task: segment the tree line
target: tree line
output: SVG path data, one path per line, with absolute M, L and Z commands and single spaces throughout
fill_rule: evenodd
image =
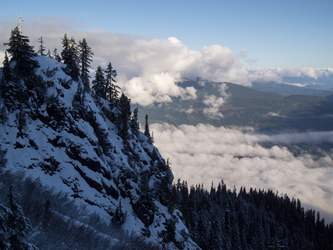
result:
M 0 94 L 6 107 L 10 111 L 21 109 L 21 103 L 26 102 L 31 96 L 31 89 L 37 94 L 35 96 L 41 104 L 44 100 L 44 94 L 48 84 L 35 74 L 35 69 L 40 66 L 38 62 L 35 58 L 37 55 L 50 57 L 66 65 L 61 69 L 77 83 L 80 79 L 84 87 L 79 90 L 83 93 L 92 90 L 96 97 L 109 101 L 111 110 L 116 108 L 115 112 L 117 117 L 113 116 L 109 117 L 119 126 L 119 134 L 126 138 L 128 135 L 128 129 L 132 129 L 135 135 L 139 130 L 138 109 L 131 111 L 130 99 L 121 92 L 120 88 L 116 83 L 117 72 L 109 61 L 105 70 L 99 65 L 96 70 L 94 79 L 90 81 L 90 72 L 92 60 L 94 54 L 85 37 L 77 43 L 74 37 L 69 38 L 66 33 L 61 40 L 62 46 L 62 50 L 59 55 L 57 48 L 55 48 L 52 54 L 49 49 L 46 55 L 45 50 L 44 41 L 42 35 L 38 40 L 39 44 L 37 54 L 34 50 L 34 47 L 29 45 L 29 38 L 21 33 L 17 27 L 11 31 L 9 41 L 3 45 L 8 46 L 5 52 L 5 57 L 3 62 L 2 75 L 0 83 Z M 144 134 L 148 137 L 150 143 L 153 143 L 153 139 L 150 135 L 148 121 L 148 116 L 146 115 L 144 130 Z M 63 87 L 69 87 L 69 83 L 63 83 Z
M 326 224 L 324 218 L 321 218 L 320 213 L 310 209 L 305 211 L 299 199 L 290 198 L 286 195 L 280 195 L 272 190 L 250 189 L 248 192 L 245 187 L 241 187 L 239 191 L 228 189 L 223 181 L 218 184 L 217 188 L 212 185 L 210 190 L 204 189 L 202 185 L 188 187 L 187 182 L 178 180 L 173 186 L 172 191 L 172 199 L 175 205 L 182 213 L 184 221 L 190 233 L 190 237 L 203 249 L 333 249 L 333 223 Z

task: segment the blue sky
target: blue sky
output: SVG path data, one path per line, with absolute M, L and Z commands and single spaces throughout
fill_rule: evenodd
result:
M 66 1 L 60 0 L 51 2 L 39 1 L 8 1 L 0 8 L 0 24 L 5 21 L 16 20 L 19 10 L 27 23 L 42 17 L 50 16 L 65 19 L 72 18 L 71 28 L 83 30 L 101 29 L 113 33 L 137 34 L 157 39 L 166 39 L 170 37 L 176 37 L 191 50 L 199 51 L 204 46 L 210 46 L 216 44 L 230 48 L 236 54 L 246 51 L 248 56 L 241 62 L 245 65 L 256 67 L 312 67 L 316 68 L 333 67 L 333 34 L 332 30 L 333 18 L 333 1 L 329 0 L 298 0 L 288 1 L 282 0 L 276 1 L 272 0 L 234 1 L 228 0 L 188 1 L 182 0 L 158 1 L 148 0 L 134 1 L 130 0 L 118 1 Z

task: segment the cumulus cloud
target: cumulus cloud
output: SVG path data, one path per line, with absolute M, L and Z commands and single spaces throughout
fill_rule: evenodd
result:
M 199 77 L 213 81 L 222 82 L 231 82 L 248 86 L 254 81 L 272 81 L 281 82 L 284 76 L 306 76 L 315 79 L 330 71 L 324 71 L 310 68 L 292 69 L 272 68 L 268 69 L 252 68 L 245 68 L 238 60 L 249 60 L 246 50 L 236 54 L 230 48 L 219 45 L 205 46 L 199 51 L 191 50 L 176 37 L 171 37 L 167 39 L 155 39 L 138 35 L 112 33 L 102 30 L 84 30 L 85 24 L 78 20 L 70 17 L 61 19 L 50 16 L 43 16 L 31 21 L 26 19 L 23 25 L 23 34 L 28 35 L 31 45 L 38 46 L 38 37 L 43 36 L 46 48 L 52 50 L 57 47 L 60 53 L 62 49 L 61 39 L 66 32 L 69 37 L 73 36 L 78 41 L 85 37 L 94 52 L 93 71 L 100 65 L 105 68 L 110 61 L 118 72 L 117 81 L 123 92 L 131 98 L 132 102 L 146 106 L 154 103 L 169 102 L 174 97 L 187 100 L 196 98 L 195 89 L 190 87 L 184 88 L 176 84 L 183 79 Z M 0 21 L 0 35 L 4 39 L 0 44 L 0 55 L 3 59 L 4 46 L 2 42 L 7 42 L 11 31 L 17 24 L 17 19 L 9 22 Z M 209 105 L 214 102 L 217 106 L 223 105 L 224 97 L 213 99 L 215 97 L 207 96 L 207 114 L 217 112 L 218 107 Z
M 227 85 L 223 83 L 219 85 L 218 89 L 220 93 L 219 92 L 219 97 L 218 97 L 214 95 L 206 95 L 203 101 L 203 102 L 207 107 L 203 109 L 203 114 L 207 117 L 211 119 L 216 119 L 223 118 L 223 114 L 220 112 L 220 108 L 227 102 L 228 96 L 227 91 L 226 93 Z
M 305 206 L 319 209 L 328 219 L 333 220 L 333 151 L 322 152 L 321 156 L 315 156 L 305 153 L 295 156 L 289 149 L 289 145 L 297 143 L 311 143 L 333 142 L 333 132 L 311 132 L 298 134 L 292 133 L 269 135 L 257 134 L 250 128 L 226 128 L 200 124 L 195 126 L 183 125 L 177 127 L 166 124 L 152 124 L 151 129 L 154 133 L 155 144 L 159 149 L 163 156 L 170 159 L 172 169 L 176 179 L 187 180 L 189 184 L 196 184 L 203 183 L 206 188 L 210 188 L 212 181 L 216 184 L 222 180 L 231 188 L 235 185 L 239 190 L 240 186 L 269 189 L 288 194 L 291 197 L 299 198 Z M 270 142 L 272 146 L 261 146 L 265 142 Z

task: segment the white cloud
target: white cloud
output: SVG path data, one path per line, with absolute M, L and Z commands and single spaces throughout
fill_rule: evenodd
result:
M 219 93 L 220 92 L 218 97 L 214 95 L 207 95 L 203 101 L 203 102 L 207 107 L 203 109 L 203 114 L 207 117 L 211 119 L 216 119 L 223 118 L 223 114 L 220 112 L 220 108 L 227 102 L 228 96 L 227 91 L 226 93 L 227 86 L 224 82 L 218 86 Z
M 43 36 L 46 48 L 52 50 L 57 47 L 60 53 L 62 49 L 61 39 L 66 32 L 69 37 L 73 36 L 78 41 L 85 37 L 94 53 L 93 71 L 100 65 L 105 68 L 109 60 L 118 72 L 117 82 L 122 89 L 131 99 L 133 103 L 138 103 L 142 105 L 147 105 L 157 102 L 168 102 L 175 96 L 186 100 L 196 98 L 196 94 L 193 88 L 181 88 L 176 83 L 185 77 L 192 78 L 198 76 L 210 80 L 220 82 L 231 82 L 248 86 L 254 81 L 272 81 L 281 82 L 284 76 L 304 76 L 316 79 L 321 76 L 328 74 L 329 70 L 307 68 L 295 69 L 271 68 L 267 69 L 253 68 L 245 68 L 239 60 L 247 60 L 247 51 L 242 51 L 237 54 L 228 48 L 220 45 L 204 46 L 200 52 L 191 50 L 177 38 L 173 37 L 163 40 L 128 34 L 113 34 L 103 30 L 80 30 L 85 25 L 76 19 L 70 18 L 59 18 L 46 16 L 32 21 L 26 20 L 23 25 L 23 33 L 29 37 L 32 45 L 38 46 L 38 37 Z M 11 31 L 17 24 L 15 21 L 0 24 L 0 36 L 4 39 L 0 44 L 0 55 L 3 59 L 3 42 L 7 42 Z M 217 110 L 213 107 L 206 107 L 212 112 Z M 221 99 L 217 98 L 217 103 L 222 103 Z
M 212 181 L 216 184 L 222 180 L 231 188 L 235 185 L 238 189 L 242 186 L 257 188 L 272 189 L 279 192 L 279 194 L 285 193 L 292 197 L 299 198 L 304 205 L 317 209 L 329 219 L 333 221 L 333 152 L 322 152 L 322 156 L 315 156 L 305 153 L 296 156 L 289 150 L 287 146 L 296 143 L 310 143 L 333 142 L 333 132 L 311 132 L 298 134 L 290 133 L 271 135 L 255 134 L 251 128 L 236 128 L 230 129 L 200 124 L 196 126 L 184 125 L 177 127 L 166 124 L 152 124 L 151 129 L 154 133 L 155 144 L 163 156 L 170 159 L 172 170 L 176 178 L 187 180 L 189 184 L 196 184 L 203 183 L 206 188 L 210 188 Z M 265 142 L 270 142 L 273 146 L 265 148 L 259 144 Z M 282 142 L 285 146 L 279 146 Z

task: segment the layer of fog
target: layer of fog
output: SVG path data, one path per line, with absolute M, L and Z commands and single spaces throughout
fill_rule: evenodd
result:
M 170 102 L 173 97 L 185 99 L 196 98 L 196 90 L 192 87 L 182 88 L 176 84 L 184 78 L 193 78 L 198 76 L 209 80 L 221 82 L 231 82 L 248 86 L 254 81 L 270 82 L 269 81 L 281 82 L 283 77 L 308 77 L 314 81 L 324 75 L 333 73 L 328 69 L 298 68 L 268 68 L 264 69 L 256 68 L 247 68 L 242 65 L 241 61 L 247 59 L 247 51 L 233 52 L 230 48 L 221 45 L 203 46 L 200 52 L 191 50 L 174 36 L 167 39 L 156 39 L 139 35 L 123 34 L 116 34 L 101 30 L 84 30 L 83 24 L 78 20 L 67 18 L 60 19 L 53 17 L 39 17 L 35 20 L 26 20 L 23 24 L 23 34 L 28 36 L 32 44 L 38 51 L 38 37 L 43 36 L 44 46 L 52 52 L 56 47 L 61 53 L 62 47 L 61 40 L 66 32 L 68 37 L 74 37 L 77 42 L 85 37 L 94 54 L 92 69 L 92 77 L 98 64 L 105 68 L 109 61 L 118 72 L 117 80 L 118 84 L 133 103 L 137 103 L 144 106 L 154 103 Z M 11 30 L 17 25 L 17 19 L 9 22 L 0 21 L 0 35 L 3 39 L 0 44 L 0 62 L 4 55 L 5 47 L 3 43 L 8 42 Z M 223 105 L 224 99 L 213 99 L 214 97 L 208 95 L 206 112 L 208 116 L 218 110 L 219 105 Z
M 169 158 L 175 179 L 186 180 L 190 185 L 194 185 L 203 183 L 205 188 L 210 188 L 212 181 L 216 185 L 223 179 L 229 188 L 245 186 L 248 191 L 250 187 L 260 189 L 271 189 L 282 194 L 286 194 L 290 197 L 299 198 L 306 208 L 313 208 L 320 211 L 329 221 L 333 221 L 333 150 L 327 150 L 319 155 L 312 155 L 305 151 L 297 156 L 290 151 L 289 147 L 296 143 L 309 145 L 327 143 L 333 143 L 333 132 L 284 133 L 271 135 L 257 134 L 250 128 L 231 128 L 217 127 L 201 124 L 195 126 L 183 125 L 177 127 L 167 124 L 152 124 L 151 129 L 154 135 L 155 144 L 165 159 Z M 270 144 L 271 146 L 263 146 L 263 144 Z

